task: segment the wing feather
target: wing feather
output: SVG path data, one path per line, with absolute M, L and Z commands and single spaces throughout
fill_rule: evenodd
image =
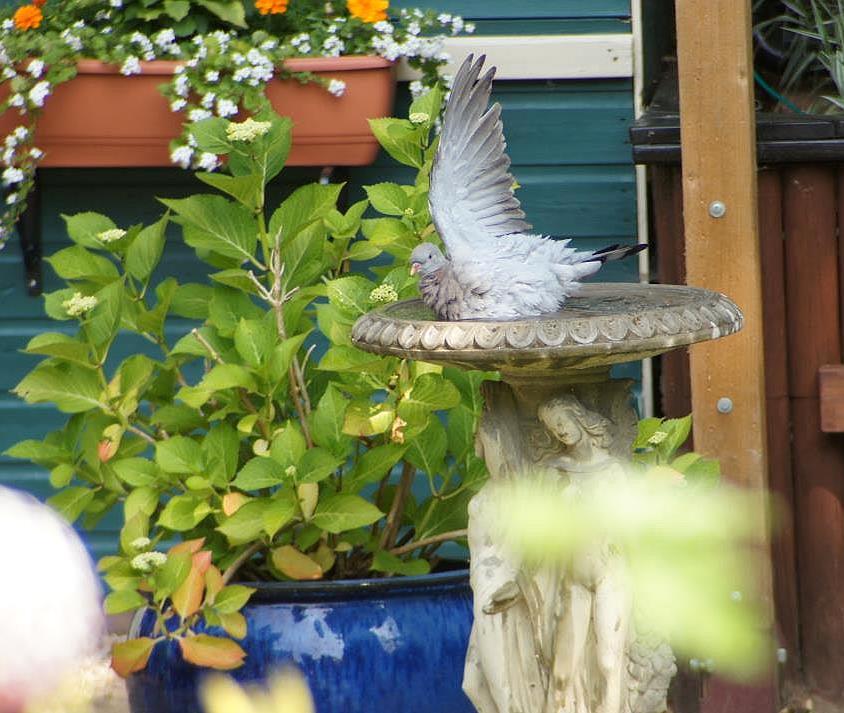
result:
M 531 226 L 524 219 L 524 213 L 513 191 L 514 179 L 509 172 L 510 160 L 507 156 L 499 105 L 489 106 L 495 67 L 480 76 L 485 59 L 482 55 L 476 62 L 471 54 L 457 72 L 445 112 L 439 146 L 432 167 L 429 203 L 433 221 L 452 258 L 469 257 L 479 248 L 479 243 L 510 234 L 530 231 Z

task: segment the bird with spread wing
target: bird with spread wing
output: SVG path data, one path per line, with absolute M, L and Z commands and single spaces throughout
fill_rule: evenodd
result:
M 646 246 L 610 246 L 597 251 L 576 251 L 566 240 L 530 233 L 531 228 L 514 193 L 514 179 L 510 174 L 499 104 L 489 105 L 495 67 L 480 76 L 485 58 L 469 56 L 457 72 L 445 111 L 439 145 L 432 165 L 428 203 L 435 227 L 446 248 L 447 256 L 433 243 L 418 244 L 410 256 L 410 271 L 420 276 L 419 287 L 423 300 L 441 319 L 449 320 L 483 319 L 510 320 L 556 312 L 577 289 L 581 280 L 596 273 L 604 263 L 637 253 Z

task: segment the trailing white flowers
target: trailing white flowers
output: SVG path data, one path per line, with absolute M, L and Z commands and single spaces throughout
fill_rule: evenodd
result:
M 57 85 L 73 77 L 72 63 L 80 57 L 91 57 L 117 66 L 123 76 L 141 75 L 144 62 L 165 59 L 181 63 L 163 90 L 171 111 L 184 113 L 188 121 L 194 122 L 213 117 L 235 118 L 243 108 L 252 113 L 265 105 L 264 91 L 268 83 L 277 78 L 319 83 L 331 96 L 342 97 L 349 91 L 342 76 L 328 77 L 289 70 L 284 61 L 297 57 L 375 54 L 392 61 L 404 59 L 421 72 L 422 78 L 410 84 L 415 97 L 436 84 L 444 84 L 438 72 L 447 59 L 441 40 L 446 36 L 475 29 L 453 13 L 403 9 L 377 20 L 354 15 L 345 2 L 326 3 L 323 11 L 292 18 L 293 30 L 287 35 L 274 35 L 261 18 L 248 17 L 251 28 L 234 27 L 211 7 L 222 3 L 210 3 L 197 10 L 211 31 L 183 36 L 180 31 L 181 19 L 173 15 L 176 3 L 140 26 L 135 11 L 138 0 L 104 0 L 95 9 L 81 0 L 65 0 L 59 12 L 49 4 L 12 7 L 2 11 L 6 18 L 0 21 L 0 81 L 14 82 L 5 105 L 33 126 Z M 3 184 L 15 189 L 5 197 L 6 210 L 0 216 L 0 250 L 24 209 L 42 153 L 30 145 L 31 135 L 0 145 L 0 156 L 4 167 Z M 170 160 L 179 167 L 213 170 L 220 165 L 216 155 L 197 151 L 186 132 L 171 145 Z M 237 141 L 254 140 L 255 125 L 234 129 Z M 12 15 L 19 9 L 26 9 L 29 24 L 19 27 Z M 285 12 L 288 3 L 269 3 L 272 13 Z M 259 0 L 249 0 L 246 4 L 267 5 Z M 215 29 L 221 19 L 228 29 Z M 35 48 L 45 48 L 41 57 Z

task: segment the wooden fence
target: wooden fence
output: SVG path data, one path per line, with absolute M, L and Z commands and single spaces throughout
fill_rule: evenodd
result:
M 837 703 L 844 701 L 844 434 L 823 432 L 820 420 L 821 395 L 840 404 L 841 371 L 832 368 L 823 389 L 818 385 L 821 366 L 841 364 L 844 342 L 841 317 L 844 306 L 844 124 L 827 118 L 785 119 L 781 117 L 758 121 L 758 204 L 763 280 L 769 483 L 779 502 L 774 517 L 777 527 L 772 543 L 777 621 L 781 643 L 788 655 L 783 677 L 791 690 L 805 690 Z M 678 130 L 668 116 L 650 116 L 632 130 L 635 162 L 648 164 L 657 280 L 664 283 L 685 283 L 684 235 Z M 681 351 L 662 357 L 659 378 L 662 412 L 669 417 L 691 412 L 688 353 Z M 835 408 L 825 424 L 826 430 L 844 430 L 844 423 L 835 423 Z

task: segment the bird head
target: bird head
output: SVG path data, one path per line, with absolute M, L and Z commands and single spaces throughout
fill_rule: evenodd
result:
M 436 245 L 427 242 L 419 245 L 413 250 L 410 256 L 410 272 L 413 276 L 418 273 L 424 276 L 436 270 L 440 267 L 445 264 L 446 259 L 441 251 Z

